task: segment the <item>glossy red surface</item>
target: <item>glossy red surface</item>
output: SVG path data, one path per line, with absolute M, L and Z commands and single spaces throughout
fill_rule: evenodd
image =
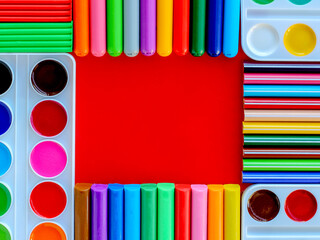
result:
M 245 55 L 241 52 L 236 58 L 228 59 L 222 56 L 215 58 L 207 56 L 196 58 L 189 55 L 181 57 L 174 54 L 166 58 L 141 56 L 130 58 L 124 56 L 113 58 L 107 55 L 101 58 L 97 58 L 90 56 L 82 58 L 76 57 L 77 71 L 76 178 L 76 182 L 109 183 L 113 182 L 128 183 L 166 182 L 183 183 L 241 183 L 242 155 L 242 118 L 243 114 L 242 87 L 243 62 Z

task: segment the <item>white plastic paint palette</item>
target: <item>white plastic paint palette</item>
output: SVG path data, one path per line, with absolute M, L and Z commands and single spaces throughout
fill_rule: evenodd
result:
M 320 239 L 320 185 L 271 185 L 273 184 L 261 185 L 251 185 L 243 194 L 242 199 L 242 240 L 256 239 L 263 240 L 271 239 L 276 240 L 287 240 Z
M 319 40 L 320 32 L 320 0 L 242 0 L 242 38 L 242 47 L 245 53 L 252 59 L 264 61 L 320 61 L 320 44 Z
M 75 62 L 72 56 L 67 54 L 0 54 L 0 240 L 41 240 L 45 239 L 56 240 L 73 240 L 73 210 L 74 162 L 75 120 Z

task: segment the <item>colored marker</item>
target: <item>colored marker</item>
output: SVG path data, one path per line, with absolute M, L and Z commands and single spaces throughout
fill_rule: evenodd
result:
M 242 1 L 236 0 L 225 0 L 224 3 L 224 15 L 223 46 L 223 52 L 225 56 L 231 58 L 236 56 L 238 52 L 239 44 L 239 40 L 240 18 L 240 2 Z
M 222 51 L 223 31 L 223 0 L 208 0 L 208 17 L 207 38 L 207 53 L 212 57 L 216 57 L 220 55 Z
M 156 49 L 156 12 L 156 0 L 141 0 L 140 15 L 141 13 L 140 19 L 141 49 L 142 54 L 146 56 L 151 56 L 155 53 Z
M 320 136 L 316 135 L 244 135 L 244 146 L 302 146 L 308 146 L 306 147 L 316 146 L 316 147 L 320 146 Z
M 243 133 L 246 134 L 320 134 L 320 123 L 318 122 L 243 122 Z
M 83 183 L 79 183 L 75 185 L 74 191 L 74 195 L 75 201 L 74 200 L 75 208 L 74 206 L 75 212 L 75 240 L 90 240 L 90 209 L 91 205 L 90 200 L 90 192 L 91 186 L 92 184 Z
M 116 57 L 121 55 L 121 54 L 123 50 L 123 0 L 107 0 L 107 50 L 110 56 Z
M 243 179 L 243 183 L 298 183 L 307 184 L 307 183 L 314 184 L 312 183 L 319 184 L 320 182 L 320 172 L 244 172 L 242 173 Z
M 320 110 L 267 110 L 257 109 L 259 110 L 253 109 L 245 109 L 244 112 L 244 121 L 268 121 L 289 122 L 296 122 L 300 121 L 305 122 L 319 122 L 320 120 Z
M 175 187 L 175 240 L 190 240 L 190 220 L 191 212 L 190 214 L 191 204 L 191 185 L 187 184 L 176 184 Z
M 190 0 L 174 0 L 173 2 L 174 6 L 173 11 L 174 9 L 174 16 L 173 14 L 174 19 L 173 24 L 173 50 L 177 55 L 182 56 L 186 55 L 188 53 L 189 49 L 189 41 L 190 9 Z
M 124 189 L 123 185 L 119 184 L 109 184 L 108 189 L 108 240 L 123 240 L 124 238 L 124 227 L 123 225 L 124 221 L 123 216 L 124 218 Z
M 130 57 L 134 57 L 138 55 L 139 51 L 140 37 L 140 5 L 140 1 L 138 0 L 124 0 L 124 51 L 126 55 Z
M 191 43 L 191 54 L 194 56 L 198 57 L 203 55 L 205 51 L 205 32 L 206 28 L 205 24 L 206 20 L 206 0 L 192 0 L 192 22 Z
M 191 240 L 207 240 L 207 211 L 208 189 L 207 185 L 193 184 L 195 185 L 191 185 L 191 189 L 192 193 L 191 198 L 192 198 L 191 203 L 192 203 L 191 212 Z
M 247 73 L 320 73 L 320 65 L 318 64 L 302 64 L 274 63 L 249 63 L 245 62 L 244 65 L 244 72 Z
M 175 189 L 175 185 L 172 183 L 159 183 L 158 185 L 157 183 L 158 191 L 158 240 L 174 240 L 174 207 L 175 201 L 174 197 Z
M 244 90 L 244 97 L 310 97 L 320 97 L 320 85 L 245 85 L 243 86 Z
M 224 238 L 224 232 L 223 234 L 224 228 L 224 189 L 223 185 L 208 185 L 208 240 L 223 240 Z
M 240 186 L 235 184 L 228 184 L 224 185 L 224 239 L 227 240 L 240 240 L 240 203 Z
M 163 0 L 161 1 L 157 1 L 157 52 L 160 56 L 164 57 L 169 56 L 172 52 L 173 29 L 173 0 Z
M 108 239 L 107 234 L 108 224 L 107 226 L 108 220 L 108 197 L 107 199 L 108 191 L 108 185 L 100 184 L 93 184 L 91 190 L 91 194 L 92 204 L 91 206 L 92 210 L 91 221 L 92 219 L 91 230 L 91 239 L 94 240 L 106 240 Z
M 138 184 L 130 184 L 124 186 L 124 197 L 125 219 L 124 224 L 125 228 L 124 233 L 124 239 L 129 240 L 140 240 L 140 185 Z
M 247 109 L 320 109 L 320 99 L 314 98 L 245 98 L 244 101 L 244 108 Z
M 285 84 L 292 85 L 316 85 L 320 84 L 320 74 L 300 73 L 244 73 L 244 84 L 272 84 L 287 85 Z
M 81 57 L 86 56 L 89 52 L 89 0 L 74 0 L 73 5 L 73 11 L 74 33 L 74 51 L 76 55 Z
M 155 184 L 141 184 L 141 240 L 157 240 L 157 185 Z
M 267 158 L 272 159 L 276 158 L 287 159 L 304 158 L 311 159 L 309 158 L 316 159 L 320 159 L 320 148 L 244 148 L 243 151 L 243 158 L 255 159 L 256 158 Z
M 319 171 L 320 169 L 320 160 L 318 159 L 243 159 L 243 170 L 246 171 Z
M 103 56 L 106 52 L 106 0 L 90 0 L 90 23 L 91 45 L 91 52 L 94 56 L 99 57 Z

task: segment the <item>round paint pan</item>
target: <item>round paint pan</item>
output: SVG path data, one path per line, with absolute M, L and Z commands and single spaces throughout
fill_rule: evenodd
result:
M 277 196 L 272 192 L 268 190 L 259 190 L 252 194 L 250 198 L 249 199 L 247 207 L 249 213 L 251 217 L 257 221 L 262 222 L 268 222 L 274 219 L 278 214 L 280 210 L 280 202 Z
M 33 109 L 31 113 L 30 120 L 32 128 L 41 136 L 49 137 L 53 137 L 59 134 L 63 131 L 67 124 L 68 116 L 67 118 L 67 113 L 65 109 L 62 104 L 56 101 L 50 100 L 45 100 L 38 103 Z
M 34 187 L 30 195 L 30 205 L 35 214 L 42 218 L 51 219 L 56 217 L 60 215 L 64 210 L 67 204 L 67 196 L 63 188 L 58 184 L 54 182 L 46 181 L 48 182 L 43 182 Z
M 313 0 L 289 0 L 290 2 L 296 5 L 305 5 L 311 2 Z
M 2 183 L 0 183 L 0 217 L 7 213 L 10 208 L 10 207 L 12 203 L 12 196 L 10 191 L 8 187 Z
M 0 177 L 7 173 L 9 170 L 12 164 L 12 155 L 10 150 L 4 143 L 0 142 Z
M 12 84 L 13 80 L 13 77 L 12 72 L 8 65 L 1 61 L 0 62 L 0 74 L 1 78 L 0 85 L 0 96 L 7 92 L 10 88 Z
M 67 157 L 66 150 L 58 143 L 54 141 L 44 141 L 37 144 L 33 149 L 30 155 L 30 165 L 34 172 L 41 177 L 46 178 L 53 178 L 59 176 L 64 170 L 67 164 Z
M 43 60 L 36 65 L 33 69 L 31 75 L 31 82 L 34 89 L 40 94 L 44 96 L 54 96 L 58 94 L 63 91 L 67 84 L 68 80 L 68 74 L 66 69 L 60 62 L 53 60 Z
M 0 101 L 0 136 L 7 132 L 9 129 L 12 123 L 12 113 L 8 105 L 7 105 L 3 102 Z
M 247 43 L 249 48 L 255 55 L 260 56 L 267 56 L 272 54 L 278 48 L 280 40 L 277 30 L 272 26 L 268 24 L 257 24 L 250 29 L 247 36 Z
M 0 239 L 3 240 L 9 240 L 13 239 L 11 238 L 11 234 L 9 228 L 8 228 L 4 225 L 0 223 Z
M 295 24 L 289 27 L 286 31 L 284 35 L 284 39 L 283 39 L 285 47 L 289 53 L 293 54 L 291 55 L 302 57 L 308 55 L 313 51 L 316 46 L 317 42 L 317 38 L 315 33 L 313 29 L 307 25 L 299 23 L 300 24 Z
M 313 218 L 313 217 L 316 213 L 317 209 L 317 201 L 313 194 L 308 191 L 304 190 L 297 190 L 293 192 L 287 197 L 285 204 L 285 211 L 288 217 L 293 220 L 297 222 L 304 222 L 308 221 Z
M 32 231 L 30 235 L 30 240 L 67 240 L 67 238 L 65 232 L 62 228 L 62 227 L 55 223 L 51 222 L 43 222 L 45 223 L 41 223 L 35 227 Z
M 271 3 L 275 1 L 273 0 L 253 0 L 253 2 L 254 2 L 261 5 L 266 5 Z

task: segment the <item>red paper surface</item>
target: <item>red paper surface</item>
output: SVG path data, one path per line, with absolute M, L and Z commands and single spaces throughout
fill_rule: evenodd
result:
M 134 58 L 123 56 L 114 58 L 107 55 L 101 58 L 97 58 L 90 56 L 82 58 L 76 57 L 77 69 L 76 178 L 76 182 L 107 183 L 117 182 L 122 183 L 170 182 L 179 183 L 241 183 L 242 155 L 242 87 L 243 62 L 245 55 L 241 52 L 236 58 L 228 59 L 223 56 L 216 58 L 205 56 L 197 58 L 190 56 L 180 57 L 173 54 L 168 58 L 139 56 Z

